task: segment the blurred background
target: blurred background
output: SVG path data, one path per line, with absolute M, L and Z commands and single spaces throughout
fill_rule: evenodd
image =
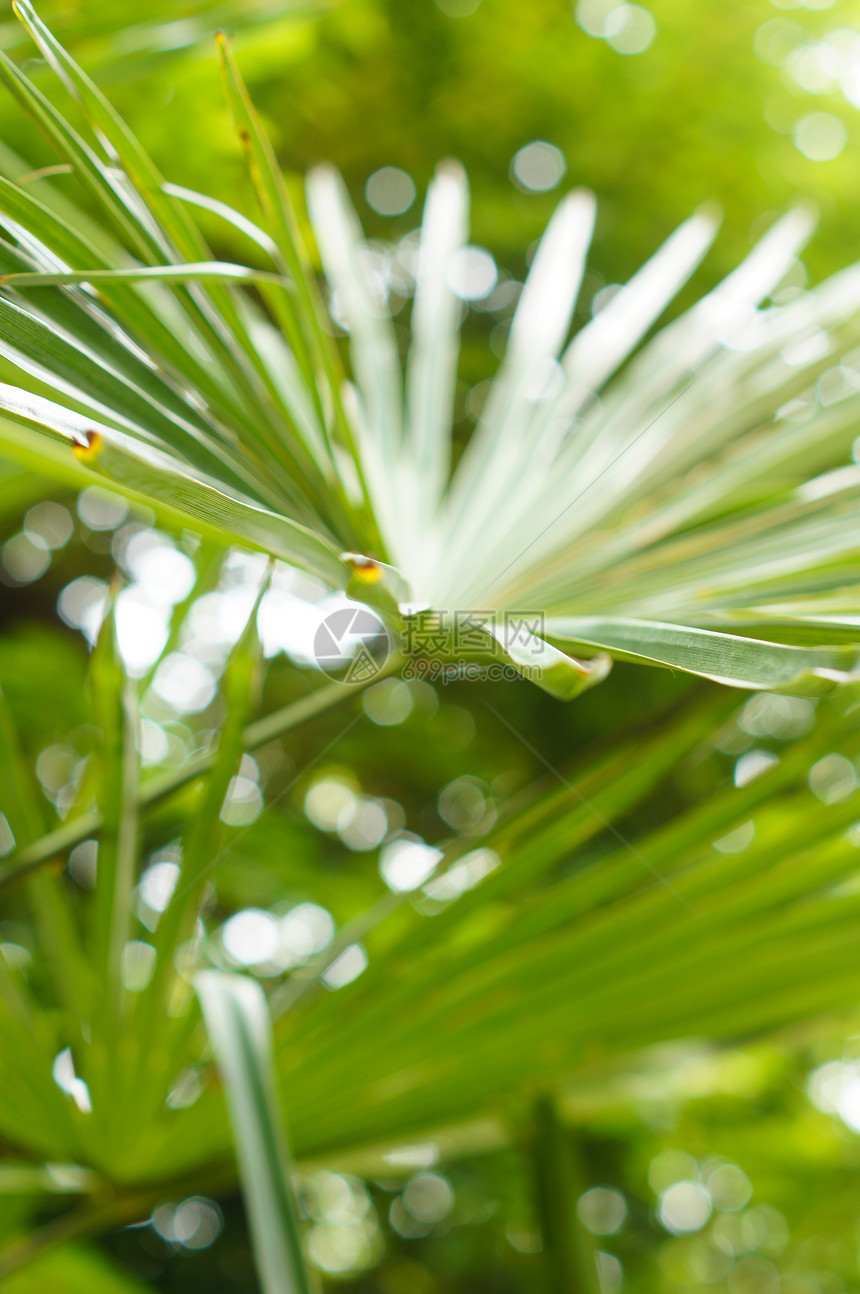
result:
M 463 262 L 464 346 L 457 403 L 458 435 L 468 436 L 502 346 L 530 252 L 561 193 L 581 184 L 597 191 L 600 215 L 577 319 L 588 319 L 684 217 L 704 201 L 722 207 L 724 231 L 678 309 L 734 266 L 777 213 L 799 200 L 818 208 L 820 230 L 780 301 L 857 258 L 860 124 L 860 10 L 839 0 L 578 0 L 331 0 L 303 3 L 43 3 L 40 11 L 131 123 L 169 180 L 225 199 L 254 216 L 253 200 L 216 71 L 212 34 L 221 26 L 234 36 L 237 56 L 299 202 L 305 169 L 324 158 L 342 169 L 364 224 L 393 313 L 406 312 L 423 191 L 439 159 L 461 158 L 473 187 L 472 254 Z M 636 1072 L 570 1095 L 566 1109 L 581 1174 L 580 1225 L 596 1239 L 601 1294 L 717 1290 L 737 1294 L 839 1294 L 860 1290 L 860 1014 L 717 1052 L 690 1042 L 649 1057 Z M 482 702 L 494 687 L 390 683 L 366 694 L 373 731 L 347 738 L 240 841 L 224 864 L 218 894 L 234 913 L 221 930 L 228 963 L 256 967 L 286 895 L 308 904 L 294 938 L 312 942 L 328 920 L 343 921 L 375 893 L 374 846 L 403 824 L 428 842 L 477 822 L 540 769 L 528 750 L 490 718 Z M 81 766 L 84 663 L 108 579 L 118 563 L 128 582 L 119 626 L 128 660 L 140 677 L 161 648 L 171 607 L 186 597 L 199 551 L 191 537 L 156 531 L 151 518 L 96 490 L 77 497 L 12 465 L 0 465 L 0 681 L 31 747 L 45 795 L 63 816 Z M 540 1244 L 528 1171 L 516 1144 L 440 1163 L 434 1146 L 418 1146 L 387 1174 L 313 1166 L 302 1177 L 312 1259 L 327 1290 L 346 1285 L 361 1294 L 504 1294 L 541 1288 Z M 255 1290 L 240 1201 L 166 1200 L 149 1222 L 10 1278 L 9 1291 Z M 258 567 L 236 554 L 196 613 L 197 648 L 153 679 L 144 733 L 150 762 L 180 762 L 217 722 L 216 675 Z M 607 684 L 566 710 L 526 687 L 505 698 L 506 712 L 552 762 L 702 685 L 620 665 Z M 268 658 L 267 709 L 300 694 L 306 657 L 300 608 L 324 595 L 309 582 L 274 589 L 263 628 Z M 253 823 L 267 791 L 280 791 L 326 742 L 327 722 L 249 760 L 233 791 L 235 823 Z M 0 138 L 27 170 L 52 165 L 50 149 L 10 100 L 0 98 Z M 741 745 L 679 781 L 681 803 L 706 795 L 729 774 Z M 254 248 L 214 219 L 206 230 L 218 255 L 247 260 Z M 0 18 L 0 45 L 39 74 L 11 12 Z M 0 940 L 26 950 L 26 933 L 9 913 Z M 762 737 L 761 722 L 739 696 L 740 730 Z M 149 899 L 158 911 L 158 874 L 151 869 Z

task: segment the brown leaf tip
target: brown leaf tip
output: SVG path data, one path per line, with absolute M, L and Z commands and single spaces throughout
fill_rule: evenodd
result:
M 96 457 L 103 442 L 103 438 L 101 434 L 91 429 L 87 429 L 80 433 L 81 439 L 75 442 L 72 447 L 73 452 L 78 459 L 85 462 L 93 461 Z
M 343 553 L 342 558 L 350 567 L 357 579 L 366 584 L 375 584 L 381 579 L 384 572 L 384 566 L 375 559 L 361 554 L 351 553 Z

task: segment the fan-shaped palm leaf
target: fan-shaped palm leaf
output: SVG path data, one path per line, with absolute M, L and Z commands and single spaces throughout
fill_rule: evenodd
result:
M 813 217 L 799 208 L 779 220 L 736 271 L 688 311 L 649 339 L 650 331 L 707 252 L 718 222 L 708 209 L 694 214 L 571 340 L 567 340 L 595 215 L 591 195 L 573 192 L 561 202 L 540 245 L 512 321 L 508 347 L 473 436 L 452 474 L 452 410 L 460 303 L 451 287 L 450 264 L 466 238 L 467 185 L 460 167 L 442 166 L 428 193 L 416 278 L 412 338 L 404 384 L 394 331 L 368 273 L 361 232 L 339 176 L 322 168 L 309 177 L 310 213 L 330 286 L 349 334 L 353 381 L 344 378 L 281 174 L 225 43 L 220 43 L 228 96 L 249 157 L 266 230 L 220 204 L 165 182 L 108 103 L 23 0 L 18 13 L 61 80 L 79 100 L 95 134 L 87 143 L 40 90 L 5 56 L 0 71 L 13 93 L 40 123 L 102 213 L 103 224 L 85 239 L 47 184 L 0 183 L 0 264 L 7 274 L 0 304 L 0 352 L 18 379 L 0 390 L 7 452 L 51 470 L 103 474 L 119 488 L 346 585 L 350 572 L 338 555 L 356 552 L 393 566 L 389 619 L 430 609 L 449 627 L 458 614 L 483 612 L 488 648 L 499 646 L 562 696 L 604 676 L 605 664 L 578 666 L 544 644 L 667 665 L 742 686 L 819 690 L 856 670 L 857 480 L 849 458 L 858 412 L 855 322 L 860 308 L 860 271 L 855 266 L 786 305 L 763 307 L 811 233 Z M 215 262 L 192 218 L 194 205 L 206 205 L 245 230 L 270 261 L 264 272 Z M 267 310 L 248 296 L 242 279 L 261 290 Z M 58 438 L 80 446 L 77 470 Z

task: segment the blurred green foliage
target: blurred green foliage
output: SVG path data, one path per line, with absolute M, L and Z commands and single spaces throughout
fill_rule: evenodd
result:
M 466 164 L 474 194 L 473 233 L 515 274 L 515 257 L 544 229 L 557 195 L 518 192 L 509 181 L 508 165 L 516 150 L 533 139 L 545 139 L 563 150 L 568 170 L 565 184 L 592 186 L 601 201 L 594 261 L 609 282 L 629 275 L 680 220 L 705 199 L 721 204 L 726 230 L 705 272 L 714 281 L 732 267 L 749 245 L 751 227 L 801 197 L 822 209 L 822 231 L 809 256 L 815 279 L 851 259 L 851 206 L 856 187 L 855 151 L 860 134 L 855 108 L 837 86 L 812 95 L 785 70 L 791 51 L 852 24 L 851 5 L 774 6 L 766 0 L 656 0 L 656 37 L 643 53 L 624 56 L 582 29 L 569 2 L 544 0 L 527 7 L 510 0 L 485 0 L 464 17 L 450 17 L 432 0 L 342 0 L 318 6 L 253 5 L 248 15 L 271 15 L 250 23 L 240 7 L 178 5 L 172 12 L 157 56 L 134 51 L 137 15 L 119 5 L 43 6 L 60 38 L 89 66 L 101 51 L 100 82 L 169 177 L 233 200 L 248 187 L 214 66 L 213 32 L 222 23 L 235 34 L 238 56 L 286 170 L 300 176 L 315 160 L 331 160 L 345 173 L 370 235 L 390 237 L 416 226 L 416 209 L 392 220 L 378 216 L 360 198 L 368 175 L 384 164 L 407 169 L 422 192 L 439 157 L 455 156 Z M 834 160 L 814 162 L 797 151 L 790 132 L 799 119 L 820 109 L 839 117 L 847 127 L 848 143 Z M 33 137 L 20 115 L 4 110 L 4 143 L 33 158 Z M 182 13 L 191 8 L 197 15 L 185 31 Z M 4 33 L 19 44 L 21 35 L 11 23 Z

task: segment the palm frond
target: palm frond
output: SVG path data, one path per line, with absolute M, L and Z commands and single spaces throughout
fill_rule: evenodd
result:
M 349 339 L 353 381 L 343 374 L 285 184 L 226 43 L 219 48 L 230 104 L 250 161 L 263 219 L 261 229 L 227 206 L 164 181 L 126 124 L 23 0 L 19 14 L 66 89 L 78 99 L 93 133 L 87 141 L 6 56 L 0 71 L 21 105 L 39 121 L 104 217 L 95 241 L 77 234 L 67 208 L 42 184 L 38 200 L 8 179 L 0 185 L 1 353 L 28 397 L 4 387 L 0 405 L 18 425 L 1 433 L 8 453 L 30 466 L 44 444 L 47 470 L 73 471 L 61 450 L 91 428 L 103 448 L 83 466 L 133 494 L 344 585 L 350 575 L 341 555 L 362 553 L 396 568 L 402 616 L 430 609 L 446 622 L 480 608 L 502 622 L 524 618 L 557 648 L 666 665 L 740 686 L 818 691 L 857 673 L 859 634 L 846 609 L 860 580 L 854 528 L 858 484 L 850 470 L 831 487 L 826 473 L 849 465 L 859 409 L 855 328 L 860 305 L 860 269 L 851 268 L 783 306 L 765 304 L 812 232 L 813 217 L 801 207 L 781 218 L 726 281 L 653 336 L 650 331 L 704 258 L 718 226 L 712 210 L 696 212 L 571 340 L 567 340 L 594 218 L 594 199 L 578 191 L 563 199 L 540 245 L 512 321 L 509 345 L 473 435 L 452 473 L 452 402 L 461 309 L 448 272 L 466 237 L 466 182 L 461 169 L 447 163 L 430 187 L 418 261 L 411 348 L 404 382 L 393 325 L 368 268 L 360 226 L 339 176 L 325 167 L 309 176 L 309 207 L 328 282 Z M 207 206 L 249 233 L 267 262 L 265 269 L 215 263 L 193 217 Z M 265 309 L 242 282 L 261 289 Z

